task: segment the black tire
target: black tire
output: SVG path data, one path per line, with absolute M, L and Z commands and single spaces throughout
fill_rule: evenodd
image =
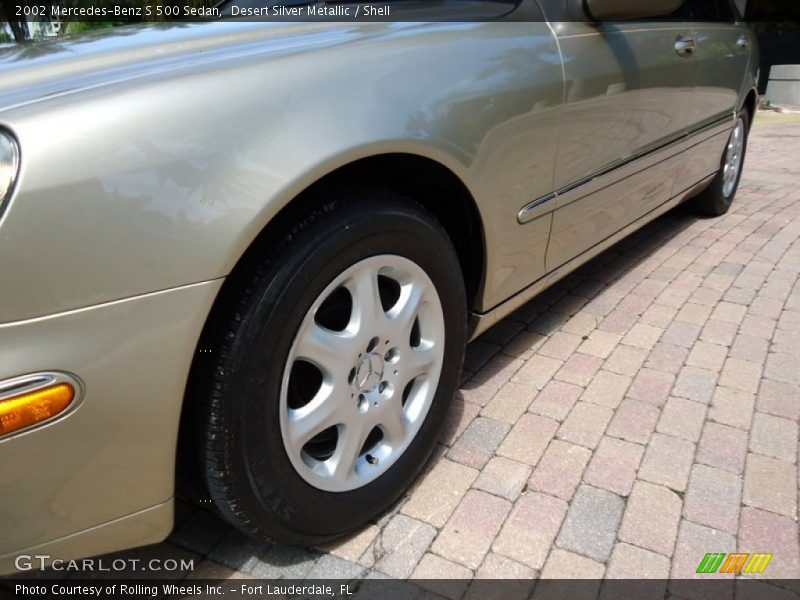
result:
M 743 121 L 743 146 L 741 152 L 741 162 L 732 188 L 726 195 L 725 190 L 724 170 L 728 149 L 727 143 L 720 162 L 720 169 L 708 187 L 691 201 L 692 208 L 701 213 L 710 216 L 720 216 L 728 212 L 732 204 L 738 189 L 745 158 L 750 125 L 749 113 L 745 110 L 737 116 Z
M 445 231 L 430 213 L 410 199 L 379 190 L 347 190 L 329 192 L 279 233 L 281 239 L 262 248 L 226 284 L 222 306 L 208 326 L 200 346 L 208 351 L 202 364 L 196 365 L 191 390 L 193 433 L 200 472 L 214 505 L 224 518 L 245 533 L 260 539 L 273 539 L 300 545 L 318 544 L 348 534 L 385 511 L 408 488 L 423 467 L 437 441 L 459 381 L 466 341 L 466 296 L 459 261 Z M 392 466 L 374 481 L 352 491 L 328 492 L 309 485 L 292 466 L 282 440 L 279 419 L 279 396 L 284 366 L 299 326 L 314 300 L 337 275 L 360 260 L 380 254 L 396 254 L 409 259 L 422 268 L 434 283 L 442 304 L 445 328 L 444 361 L 437 390 L 427 415 L 413 441 Z

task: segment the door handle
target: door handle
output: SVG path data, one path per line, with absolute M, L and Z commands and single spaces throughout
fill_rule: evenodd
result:
M 738 39 L 736 43 L 739 48 L 746 49 L 749 45 L 749 39 L 747 35 L 746 34 L 742 34 Z
M 694 39 L 685 36 L 681 36 L 676 39 L 674 47 L 678 55 L 682 56 L 686 56 L 691 55 L 696 48 L 696 45 Z

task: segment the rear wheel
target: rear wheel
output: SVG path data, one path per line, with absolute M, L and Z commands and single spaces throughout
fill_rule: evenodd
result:
M 693 204 L 699 211 L 712 216 L 718 216 L 726 213 L 730 208 L 739 186 L 746 150 L 746 146 L 749 129 L 749 114 L 744 110 L 737 117 L 721 160 L 720 169 L 711 183 L 704 191 L 693 200 Z
M 418 474 L 436 442 L 458 382 L 466 339 L 466 303 L 459 263 L 447 235 L 431 215 L 408 199 L 380 192 L 336 193 L 294 226 L 282 240 L 236 277 L 224 315 L 205 337 L 215 359 L 204 371 L 212 375 L 197 410 L 199 457 L 210 495 L 222 515 L 248 534 L 304 544 L 317 543 L 348 533 L 381 513 L 398 498 Z

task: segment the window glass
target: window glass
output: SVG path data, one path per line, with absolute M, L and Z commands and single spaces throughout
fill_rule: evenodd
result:
M 693 21 L 720 22 L 732 22 L 735 20 L 733 11 L 728 0 L 685 0 L 681 7 L 671 15 L 671 18 Z

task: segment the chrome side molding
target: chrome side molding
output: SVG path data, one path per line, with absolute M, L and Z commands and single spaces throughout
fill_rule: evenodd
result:
M 691 132 L 678 135 L 651 147 L 646 148 L 634 155 L 613 163 L 590 175 L 534 200 L 521 208 L 517 216 L 518 223 L 523 224 L 571 203 L 596 190 L 588 189 L 590 184 L 603 181 L 607 177 L 616 175 L 617 179 L 608 180 L 604 185 L 608 185 L 647 168 L 649 164 L 642 164 L 638 161 L 659 159 L 660 153 L 667 152 L 677 153 L 681 151 L 681 144 L 691 143 L 700 136 L 717 134 L 719 129 L 734 125 L 736 114 L 735 110 L 732 114 L 725 114 L 701 125 Z
M 554 192 L 537 199 L 524 206 L 519 212 L 517 218 L 518 222 L 521 224 L 528 222 L 552 210 L 554 210 L 555 206 L 550 204 L 553 201 L 557 199 L 557 194 Z

